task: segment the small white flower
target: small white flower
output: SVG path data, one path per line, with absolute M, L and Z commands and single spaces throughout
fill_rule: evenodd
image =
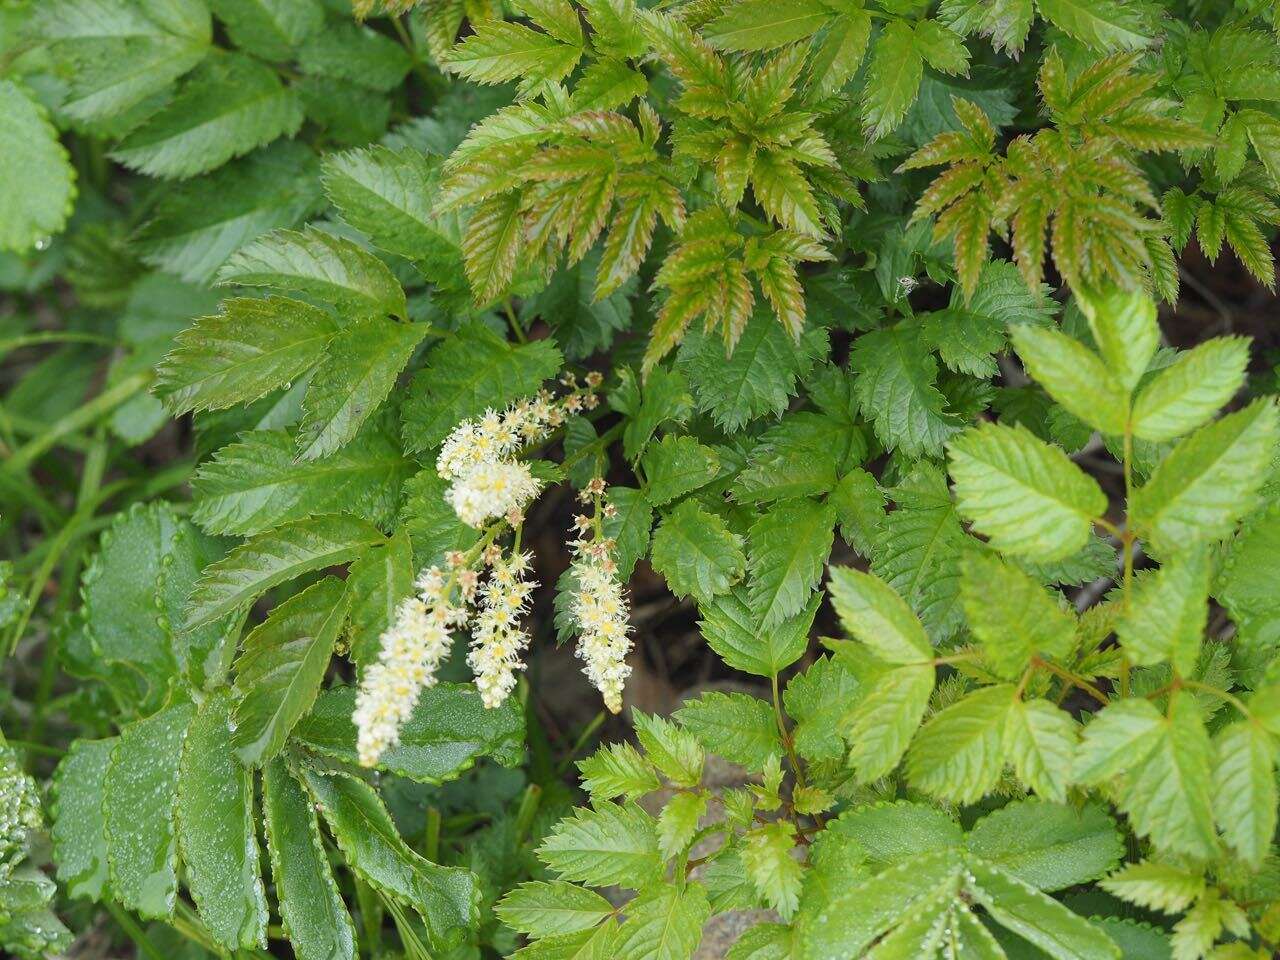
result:
M 520 512 L 540 492 L 541 484 L 533 476 L 528 465 L 517 461 L 497 461 L 479 464 L 455 482 L 445 496 L 459 518 L 468 525 L 479 528 L 489 519 L 503 516 L 513 511 Z
M 607 708 L 615 714 L 621 710 L 624 684 L 632 669 L 624 662 L 631 647 L 630 637 L 629 612 L 622 586 L 616 576 L 616 566 L 609 555 L 605 543 L 583 545 L 571 570 L 578 583 L 570 604 L 571 614 L 580 630 L 576 653 L 584 662 L 584 672 L 590 681 L 601 693 Z
M 521 655 L 532 639 L 521 625 L 529 598 L 537 584 L 523 577 L 529 566 L 528 554 L 514 554 L 494 562 L 488 579 L 478 590 L 478 611 L 472 626 L 472 636 L 468 662 L 475 675 L 475 682 L 486 708 L 495 708 L 502 704 L 515 686 L 515 672 L 525 668 Z

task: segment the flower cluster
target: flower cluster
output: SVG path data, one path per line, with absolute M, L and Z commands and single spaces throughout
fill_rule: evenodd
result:
M 595 517 L 579 515 L 574 522 L 580 538 L 570 544 L 576 556 L 570 572 L 575 585 L 569 612 L 580 630 L 576 653 L 584 662 L 584 671 L 589 680 L 601 693 L 607 708 L 615 714 L 621 710 L 623 686 L 632 668 L 625 662 L 631 646 L 628 607 L 613 555 L 616 545 L 612 539 L 603 537 L 599 521 L 612 515 L 615 510 L 611 504 L 600 505 L 605 483 L 597 477 L 580 493 L 583 501 L 595 501 Z
M 528 553 L 513 552 L 507 558 L 499 555 L 490 566 L 489 577 L 478 589 L 477 610 L 472 626 L 472 638 L 467 658 L 485 706 L 492 708 L 502 704 L 515 685 L 515 671 L 525 667 L 520 655 L 532 639 L 521 623 L 536 582 L 525 578 L 531 559 Z
M 398 742 L 401 727 L 410 714 L 422 690 L 435 684 L 438 666 L 450 651 L 450 630 L 465 624 L 467 617 L 466 608 L 451 601 L 458 577 L 447 577 L 439 568 L 432 566 L 421 573 L 416 584 L 417 592 L 401 602 L 394 621 L 382 635 L 378 661 L 366 670 L 357 696 L 353 719 L 358 732 L 357 749 L 360 762 L 368 767 L 374 765 L 384 751 Z

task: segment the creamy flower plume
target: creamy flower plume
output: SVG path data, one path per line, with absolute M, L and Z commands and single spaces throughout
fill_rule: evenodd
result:
M 541 484 L 533 476 L 528 465 L 517 461 L 495 461 L 478 464 L 456 481 L 447 493 L 447 499 L 459 519 L 470 526 L 480 528 L 487 521 L 513 513 L 522 513 L 528 504 L 540 492 Z
M 531 562 L 528 554 L 514 552 L 510 557 L 497 559 L 493 565 L 488 580 L 478 588 L 478 610 L 472 628 L 472 637 L 468 660 L 475 676 L 475 682 L 486 707 L 493 708 L 501 705 L 515 686 L 515 671 L 525 668 L 520 656 L 532 639 L 522 625 L 522 619 L 536 583 L 524 578 Z
M 358 732 L 357 749 L 361 765 L 374 766 L 386 749 L 398 742 L 401 728 L 411 713 L 421 691 L 435 684 L 437 668 L 450 651 L 450 631 L 466 623 L 466 609 L 450 603 L 450 585 L 439 568 L 431 567 L 419 577 L 417 594 L 406 598 L 399 606 L 395 620 L 382 635 L 379 659 L 366 670 L 357 696 L 353 720 Z

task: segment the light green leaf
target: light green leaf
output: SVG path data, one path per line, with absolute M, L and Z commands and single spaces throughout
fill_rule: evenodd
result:
M 519 257 L 524 243 L 523 221 L 519 205 L 520 196 L 518 190 L 494 195 L 484 200 L 471 214 L 463 240 L 463 251 L 466 274 L 476 306 L 485 306 L 498 299 L 506 290 L 517 270 Z
M 811 60 L 813 73 L 818 79 L 818 88 L 825 96 L 837 93 L 855 76 L 865 56 L 871 32 L 871 15 L 864 10 L 851 10 L 832 19 L 817 46 Z
M 906 21 L 894 20 L 888 24 L 875 43 L 862 96 L 863 119 L 869 138 L 880 139 L 893 130 L 901 121 L 917 96 L 923 73 L 923 61 L 916 46 L 914 32 Z
M 992 554 L 972 551 L 964 557 L 961 595 L 968 624 L 996 671 L 1005 678 L 1016 679 L 1038 652 L 1054 658 L 1065 658 L 1075 646 L 1076 622 L 1057 597 L 1020 569 Z
M 234 550 L 224 559 L 208 566 L 188 601 L 186 627 L 191 628 L 242 609 L 263 593 L 304 573 L 356 559 L 365 549 L 385 543 L 385 536 L 365 521 L 342 515 L 328 515 L 289 523 L 253 538 Z
M 344 774 L 325 772 L 309 767 L 303 770 L 303 781 L 325 819 L 349 867 L 378 890 L 414 908 L 425 922 L 432 945 L 442 951 L 460 940 L 477 922 L 479 892 L 474 875 L 463 868 L 439 866 L 417 855 L 401 837 L 377 793 L 363 781 Z
M 497 708 L 486 709 L 474 684 L 440 683 L 421 692 L 407 721 L 401 726 L 399 742 L 380 756 L 378 768 L 421 783 L 437 784 L 450 780 L 471 767 L 480 756 L 490 755 L 507 767 L 518 763 L 524 753 L 524 716 L 519 703 L 513 697 Z M 316 752 L 354 766 L 357 761 L 356 730 L 352 720 L 356 689 L 345 685 L 322 693 L 294 731 L 294 738 Z
M 261 299 L 233 298 L 223 301 L 221 314 L 202 318 L 177 336 L 175 349 L 159 363 L 156 391 L 175 416 L 194 410 L 220 409 L 247 403 L 302 376 L 319 361 L 339 327 L 329 314 L 300 301 L 274 296 Z
M 530 881 L 518 885 L 504 896 L 493 910 L 499 919 L 513 929 L 535 938 L 572 933 L 591 929 L 614 912 L 613 906 L 599 894 L 580 886 L 562 881 Z
M 0 80 L 0 249 L 23 253 L 62 229 L 71 212 L 76 194 L 75 173 L 44 108 L 21 87 L 10 80 Z
M 653 537 L 651 559 L 652 567 L 663 576 L 672 592 L 680 597 L 693 595 L 701 605 L 711 602 L 714 597 L 727 591 L 743 575 L 745 564 L 741 538 L 732 532 L 719 516 L 706 510 L 694 500 L 685 500 L 661 521 Z
M 895 768 L 919 727 L 933 690 L 935 672 L 932 664 L 915 664 L 888 671 L 877 678 L 875 684 L 857 706 L 851 721 L 848 737 L 851 746 L 849 761 L 857 772 L 860 781 L 868 782 L 886 775 Z
M 1029 701 L 1017 700 L 1011 708 L 1006 723 L 1003 746 L 1019 780 L 1043 799 L 1058 802 L 1065 802 L 1079 734 L 1077 726 L 1070 714 L 1046 700 L 1037 698 Z
M 292 60 L 298 44 L 324 27 L 324 10 L 318 0 L 211 0 L 211 6 L 218 17 L 226 26 L 228 33 L 238 48 L 255 55 L 274 61 Z
M 1114 777 L 1143 760 L 1155 748 L 1163 733 L 1163 717 L 1152 702 L 1139 698 L 1115 700 L 1096 714 L 1085 728 L 1082 743 L 1071 774 L 1075 781 L 1087 785 L 1096 785 Z
M 239 757 L 246 764 L 259 766 L 279 752 L 298 720 L 308 712 L 315 700 L 350 605 L 350 597 L 342 580 L 329 576 L 278 605 L 265 620 L 244 639 L 242 651 L 235 664 L 236 676 L 232 742 Z
M 1054 892 L 1095 880 L 1110 871 L 1124 854 L 1123 838 L 1103 806 L 1091 804 L 1078 809 L 1069 805 L 1038 800 L 1025 800 L 1010 804 L 983 817 L 966 836 L 965 845 L 969 851 L 1018 880 L 1040 890 Z
M 124 138 L 111 154 L 114 159 L 141 173 L 164 178 L 184 178 L 203 173 L 282 136 L 293 136 L 303 123 L 303 108 L 295 93 L 283 84 L 273 69 L 250 58 L 235 54 L 222 54 L 206 60 L 187 79 L 173 100 Z
M 126 907 L 149 919 L 171 916 L 177 897 L 177 846 L 174 822 L 182 744 L 195 709 L 186 703 L 173 706 L 123 727 L 106 773 L 102 800 L 109 856 L 111 896 Z
M 1130 603 L 1116 624 L 1116 634 L 1129 659 L 1135 664 L 1150 665 L 1170 660 L 1181 675 L 1191 674 L 1198 660 L 1208 616 L 1209 550 L 1194 545 L 1176 553 L 1157 571 L 1143 571 L 1133 588 Z
M 186 867 L 186 880 L 202 920 L 217 942 L 229 950 L 265 945 L 268 914 L 265 892 L 260 875 L 259 852 L 253 807 L 253 782 L 251 772 L 239 763 L 232 748 L 230 700 L 224 691 L 206 698 L 191 724 L 183 745 L 177 796 L 177 817 L 179 844 Z
M 1104 294 L 1079 297 L 1079 303 L 1108 370 L 1127 393 L 1134 389 L 1145 372 L 1160 343 L 1160 330 L 1157 322 L 1155 301 L 1142 290 L 1128 290 L 1117 288 Z
M 326 355 L 310 381 L 303 403 L 303 416 L 297 435 L 298 457 L 302 460 L 312 461 L 332 454 L 356 436 L 366 419 L 376 411 L 390 393 L 399 375 L 428 331 L 427 325 L 398 323 L 384 317 L 368 317 L 353 322 L 341 329 L 328 345 Z
M 1071 37 L 1100 52 L 1140 49 L 1149 45 L 1151 41 L 1138 9 L 1130 6 L 1123 0 L 1036 0 L 1037 10 L 1045 19 Z
M 1252 508 L 1276 448 L 1278 429 L 1277 407 L 1271 398 L 1262 398 L 1236 413 L 1230 414 L 1183 439 L 1157 467 L 1146 484 L 1134 493 L 1130 502 L 1130 522 L 1162 553 L 1167 554 L 1194 542 L 1219 539 L 1229 534 L 1238 520 Z
M 832 10 L 817 0 L 783 0 L 779 3 L 768 0 L 742 0 L 726 7 L 719 17 L 703 28 L 702 35 L 715 47 L 729 51 L 758 51 L 771 50 L 811 36 L 834 16 Z
M 733 669 L 765 677 L 779 673 L 802 656 L 808 644 L 808 633 L 821 599 L 820 595 L 813 596 L 803 610 L 770 628 L 762 627 L 759 617 L 749 602 L 746 588 L 741 586 L 715 598 L 711 604 L 700 606 L 699 629 L 709 646 Z
M 578 809 L 573 816 L 560 820 L 536 851 L 539 859 L 566 880 L 596 886 L 615 884 L 631 889 L 641 888 L 658 875 L 661 865 L 655 822 L 651 816 L 635 805 L 620 806 L 603 800 L 592 810 Z
M 671 797 L 660 813 L 657 824 L 660 849 L 665 860 L 680 854 L 694 838 L 707 808 L 707 795 L 701 792 L 680 792 Z
M 1158 442 L 1174 439 L 1204 424 L 1235 395 L 1243 384 L 1249 355 L 1249 341 L 1241 337 L 1218 337 L 1207 341 L 1181 354 L 1175 362 L 1158 373 L 1137 395 L 1132 410 L 1132 431 L 1137 438 Z
M 576 763 L 581 775 L 583 787 L 593 799 L 611 800 L 621 796 L 630 801 L 659 789 L 661 784 L 651 764 L 629 744 L 624 742 L 605 745 L 589 757 Z
M 914 787 L 939 798 L 964 803 L 976 802 L 994 787 L 1003 769 L 1002 741 L 1003 734 L 1014 699 L 1012 686 L 1003 684 L 975 691 L 937 714 L 926 723 L 912 743 L 907 755 L 907 776 Z
M 476 32 L 450 51 L 444 64 L 450 71 L 475 82 L 490 84 L 521 80 L 528 82 L 540 80 L 558 81 L 572 71 L 582 53 L 582 47 L 561 42 L 551 35 L 538 32 L 523 24 L 494 19 L 482 21 L 474 25 Z
M 761 897 L 786 920 L 790 920 L 798 906 L 804 867 L 791 855 L 795 845 L 795 826 L 790 821 L 778 820 L 756 827 L 745 834 L 742 849 L 742 860 L 752 881 Z
M 627 920 L 619 927 L 614 956 L 635 960 L 688 960 L 697 948 L 702 936 L 702 928 L 710 913 L 706 890 L 700 883 L 692 882 L 680 887 L 674 884 L 663 884 L 640 895 L 628 904 Z
M 1108 434 L 1123 435 L 1128 421 L 1128 394 L 1124 385 L 1092 350 L 1077 340 L 1056 329 L 1021 324 L 1011 330 L 1011 339 L 1029 375 L 1043 386 L 1054 400 L 1080 420 Z
M 876 576 L 847 567 L 835 567 L 831 569 L 828 589 L 832 603 L 845 629 L 881 659 L 891 664 L 912 664 L 932 660 L 933 651 L 920 621 L 896 592 Z
M 987 422 L 965 433 L 947 447 L 959 512 L 972 522 L 975 530 L 988 537 L 993 547 L 1005 553 L 1045 561 L 1062 559 L 1082 549 L 1088 540 L 1093 520 L 1105 513 L 1108 501 L 1096 482 L 1071 461 L 1061 450 L 1044 443 L 1022 426 L 1008 427 Z
M 75 741 L 59 764 L 54 777 L 55 814 L 51 834 L 58 879 L 63 885 L 68 896 L 98 900 L 107 889 L 108 854 L 103 805 L 104 783 L 117 738 Z
M 303 231 L 277 230 L 237 251 L 218 272 L 218 283 L 272 288 L 298 293 L 365 315 L 406 317 L 405 293 L 389 269 L 378 259 L 349 240 L 308 226 Z
M 511 345 L 479 323 L 465 326 L 430 352 L 424 369 L 414 376 L 401 409 L 406 453 L 433 452 L 461 420 L 482 415 L 489 408 L 501 410 L 514 401 L 536 393 L 545 380 L 558 372 L 563 362 L 560 352 L 550 340 L 541 340 L 525 345 Z
M 750 576 L 749 600 L 752 610 L 760 619 L 760 629 L 768 630 L 803 612 L 820 579 L 831 549 L 834 535 L 834 511 L 829 504 L 809 499 L 797 499 L 780 503 L 767 511 L 751 526 L 747 536 L 747 565 Z
M 1215 819 L 1228 843 L 1248 863 L 1257 867 L 1266 856 L 1276 829 L 1278 803 L 1275 770 L 1277 739 L 1259 724 L 1245 720 L 1230 724 L 1217 733 L 1213 741 L 1217 759 L 1213 774 L 1213 809 Z
M 1099 886 L 1108 892 L 1128 902 L 1168 913 L 1182 912 L 1201 896 L 1205 888 L 1205 878 L 1200 872 L 1156 861 L 1145 861 L 1126 865 L 1100 882 Z
M 700 782 L 705 758 L 702 744 L 693 733 L 660 716 L 633 711 L 632 717 L 638 739 L 648 759 L 657 767 L 659 771 L 676 785 L 688 787 L 697 786 Z
M 804 671 L 791 678 L 784 692 L 784 701 L 788 715 L 794 722 L 792 733 L 795 749 L 800 756 L 808 760 L 839 759 L 845 750 L 842 734 L 847 731 L 852 713 L 861 698 L 860 684 L 852 671 L 833 658 L 825 657 L 817 660 Z
M 263 798 L 264 818 L 278 908 L 292 947 L 299 960 L 355 960 L 355 929 L 332 873 L 323 844 L 312 802 L 283 759 L 277 758 L 267 764 L 263 773 Z
M 694 734 L 707 750 L 754 771 L 761 770 L 770 757 L 781 756 L 783 752 L 776 721 L 769 704 L 765 701 L 742 693 L 705 692 L 698 699 L 686 701 L 674 714 L 682 725 Z

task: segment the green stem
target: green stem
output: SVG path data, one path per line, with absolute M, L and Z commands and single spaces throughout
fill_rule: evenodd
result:
M 1062 679 L 1088 693 L 1104 706 L 1110 703 L 1109 699 L 1102 691 L 1082 677 L 1037 656 L 1032 658 L 1031 665 L 1045 669 Z
M 104 898 L 102 902 L 117 924 L 134 943 L 137 947 L 140 953 L 150 960 L 168 960 L 165 956 L 153 945 L 140 925 L 126 912 L 108 898 Z
M 8 338 L 0 339 L 0 355 L 14 350 L 26 347 L 55 343 L 84 343 L 110 346 L 114 343 L 112 339 L 98 334 L 74 331 L 44 331 L 36 333 L 31 333 Z
M 3 468 L 6 472 L 15 473 L 24 471 L 65 436 L 75 433 L 93 424 L 132 397 L 150 386 L 154 379 L 154 374 L 149 369 L 129 376 L 70 413 L 61 418 L 41 434 L 16 451 Z
M 1129 523 L 1125 527 L 1121 534 L 1123 558 L 1123 607 L 1127 614 L 1130 607 L 1134 566 L 1134 546 L 1135 538 Z M 1132 476 L 1132 456 L 1133 436 L 1130 424 L 1127 419 L 1123 441 L 1123 474 L 1126 509 L 1127 514 L 1131 500 Z M 1130 666 L 1128 657 L 1122 654 L 1120 669 L 1119 685 L 1121 698 L 1128 696 L 1130 685 Z
M 514 335 L 519 343 L 523 344 L 527 343 L 527 338 L 525 333 L 514 312 L 510 299 L 504 301 L 503 307 L 504 311 Z

